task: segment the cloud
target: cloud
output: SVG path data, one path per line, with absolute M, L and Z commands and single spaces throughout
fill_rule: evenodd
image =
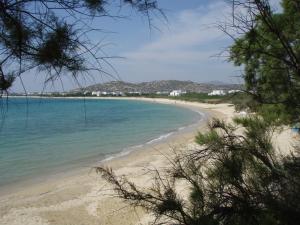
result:
M 232 43 L 228 36 L 217 28 L 218 21 L 223 21 L 230 16 L 230 8 L 224 1 L 220 0 L 204 5 L 200 5 L 197 8 L 181 11 L 169 19 L 169 27 L 162 26 L 162 31 L 155 39 L 136 49 L 122 54 L 127 59 L 122 63 L 120 63 L 118 68 L 123 79 L 131 81 L 157 80 L 164 79 L 175 79 L 200 81 L 219 80 L 226 81 L 236 75 L 236 69 L 223 58 L 219 58 L 216 56 Z
M 148 44 L 135 51 L 125 53 L 124 55 L 128 60 L 140 61 L 138 62 L 152 60 L 156 62 L 181 63 L 192 62 L 202 60 L 206 60 L 221 51 L 220 47 L 220 43 L 222 44 L 226 38 L 222 32 L 216 27 L 216 22 L 228 12 L 228 6 L 222 1 L 205 6 L 201 6 L 195 9 L 181 11 L 174 19 L 171 19 L 169 30 L 165 28 L 158 39 Z

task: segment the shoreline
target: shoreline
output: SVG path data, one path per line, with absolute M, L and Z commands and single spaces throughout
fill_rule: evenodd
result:
M 51 177 L 45 178 L 38 183 L 27 186 L 22 186 L 20 190 L 10 193 L 0 195 L 0 224 L 18 224 L 19 219 L 27 224 L 94 224 L 94 215 L 90 218 L 82 219 L 81 223 L 61 221 L 79 205 L 81 208 L 77 214 L 93 214 L 90 209 L 85 208 L 94 205 L 98 206 L 92 210 L 115 210 L 119 203 L 115 205 L 114 200 L 104 200 L 112 203 L 112 207 L 101 207 L 101 202 L 105 195 L 101 196 L 97 194 L 99 190 L 104 185 L 99 176 L 88 168 L 82 168 L 78 170 L 66 172 L 62 174 L 56 174 Z M 207 121 L 212 117 L 227 119 L 233 115 L 233 108 L 226 104 L 221 104 L 215 105 L 203 103 L 189 102 L 166 99 L 159 99 L 115 97 L 111 98 L 107 97 L 102 98 L 92 97 L 92 99 L 112 99 L 149 101 L 154 103 L 167 104 L 173 104 L 177 106 L 184 107 L 197 112 L 206 113 L 204 117 L 195 123 L 181 130 L 178 127 L 177 131 L 166 137 L 152 143 L 146 144 L 129 151 L 109 160 L 102 160 L 101 166 L 108 166 L 114 169 L 117 174 L 125 174 L 136 180 L 134 173 L 143 173 L 144 168 L 153 166 L 157 168 L 165 167 L 166 155 L 170 154 L 171 146 L 180 146 L 192 144 L 196 133 L 205 129 Z M 48 223 L 53 212 L 53 207 L 57 209 L 55 211 L 56 217 L 55 222 Z M 147 183 L 149 178 L 140 176 L 137 180 L 138 183 Z M 122 224 L 121 220 L 116 218 L 117 222 L 108 222 L 102 224 Z M 136 220 L 136 216 L 132 215 L 132 221 Z M 89 197 L 92 195 L 96 195 L 95 199 Z M 63 207 L 64 203 L 69 206 Z M 33 217 L 38 220 L 32 221 Z M 95 224 L 100 223 L 97 219 Z M 119 216 L 122 216 L 122 212 Z
M 109 162 L 116 159 L 125 157 L 137 151 L 141 151 L 145 148 L 150 148 L 158 144 L 166 142 L 172 140 L 174 136 L 179 136 L 184 134 L 195 130 L 199 126 L 203 123 L 209 118 L 208 114 L 201 111 L 196 107 L 187 105 L 182 105 L 182 102 L 176 105 L 176 100 L 162 99 L 162 101 L 153 101 L 153 99 L 134 97 L 92 97 L 85 99 L 102 100 L 125 100 L 140 101 L 152 103 L 157 104 L 164 104 L 175 105 L 176 107 L 180 107 L 185 108 L 194 112 L 200 115 L 198 119 L 191 124 L 187 124 L 183 126 L 159 135 L 139 144 L 125 147 L 118 152 L 112 153 L 108 153 L 104 155 L 94 162 L 83 161 L 75 167 L 67 166 L 69 165 L 62 166 L 54 171 L 36 176 L 29 177 L 23 180 L 14 182 L 0 186 L 0 199 L 4 196 L 13 194 L 25 188 L 29 188 L 42 183 L 45 181 L 50 182 L 56 179 L 56 177 L 62 178 L 82 173 L 87 168 L 91 168 L 96 165 Z M 83 97 L 41 97 L 47 99 L 83 99 Z M 30 98 L 40 98 L 37 96 L 27 96 Z M 12 96 L 14 98 L 16 97 Z

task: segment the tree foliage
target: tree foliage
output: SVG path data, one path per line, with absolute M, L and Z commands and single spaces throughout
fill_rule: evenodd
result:
M 248 13 L 234 14 L 235 23 L 231 26 L 240 33 L 243 34 L 236 38 L 234 44 L 230 50 L 230 59 L 237 66 L 244 66 L 244 78 L 246 87 L 249 94 L 252 95 L 254 101 L 261 103 L 261 106 L 267 109 L 273 110 L 273 106 L 266 106 L 277 104 L 276 108 L 281 110 L 283 114 L 290 114 L 289 122 L 299 121 L 300 100 L 300 44 L 299 40 L 300 36 L 300 12 L 299 10 L 300 0 L 282 0 L 282 12 L 273 12 L 269 2 L 265 0 L 248 0 L 246 1 L 234 1 L 235 5 Z
M 101 31 L 99 27 L 91 27 L 89 21 L 95 18 L 110 17 L 115 17 L 106 9 L 113 6 L 114 0 L 80 0 L 53 1 L 9 0 L 0 0 L 0 93 L 6 92 L 16 78 L 21 76 L 24 72 L 35 68 L 46 72 L 48 81 L 51 80 L 60 79 L 62 74 L 69 74 L 75 78 L 78 74 L 87 73 L 94 70 L 103 73 L 102 64 L 107 62 L 107 57 L 101 55 L 101 43 L 94 43 L 89 38 L 89 33 L 96 30 Z M 149 18 L 150 12 L 158 8 L 155 0 L 121 0 L 120 5 L 129 5 Z

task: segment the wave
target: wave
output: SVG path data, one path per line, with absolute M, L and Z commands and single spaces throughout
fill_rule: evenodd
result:
M 155 143 L 167 138 L 173 134 L 175 133 L 173 132 L 169 132 L 171 133 L 167 133 L 162 135 L 147 142 L 146 141 L 146 145 Z
M 105 162 L 128 155 L 132 152 L 136 150 L 140 149 L 146 146 L 161 142 L 162 141 L 177 133 L 185 130 L 192 127 L 197 126 L 197 124 L 203 121 L 207 117 L 205 113 L 195 110 L 193 110 L 201 115 L 201 118 L 195 123 L 180 127 L 167 133 L 163 134 L 158 137 L 152 139 L 143 144 L 141 144 L 129 147 L 124 148 L 121 152 L 114 154 L 110 154 L 108 155 L 103 159 L 99 162 Z

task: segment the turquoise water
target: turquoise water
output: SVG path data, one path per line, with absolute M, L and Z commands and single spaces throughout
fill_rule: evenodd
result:
M 75 99 L 31 99 L 17 98 L 8 100 L 1 108 L 2 112 L 0 132 L 0 187 L 39 176 L 83 166 L 89 166 L 112 154 L 120 152 L 127 148 L 148 142 L 181 127 L 186 126 L 198 120 L 201 115 L 190 110 L 170 105 L 157 104 L 139 101 L 119 100 L 101 100 L 93 99 L 89 100 Z

